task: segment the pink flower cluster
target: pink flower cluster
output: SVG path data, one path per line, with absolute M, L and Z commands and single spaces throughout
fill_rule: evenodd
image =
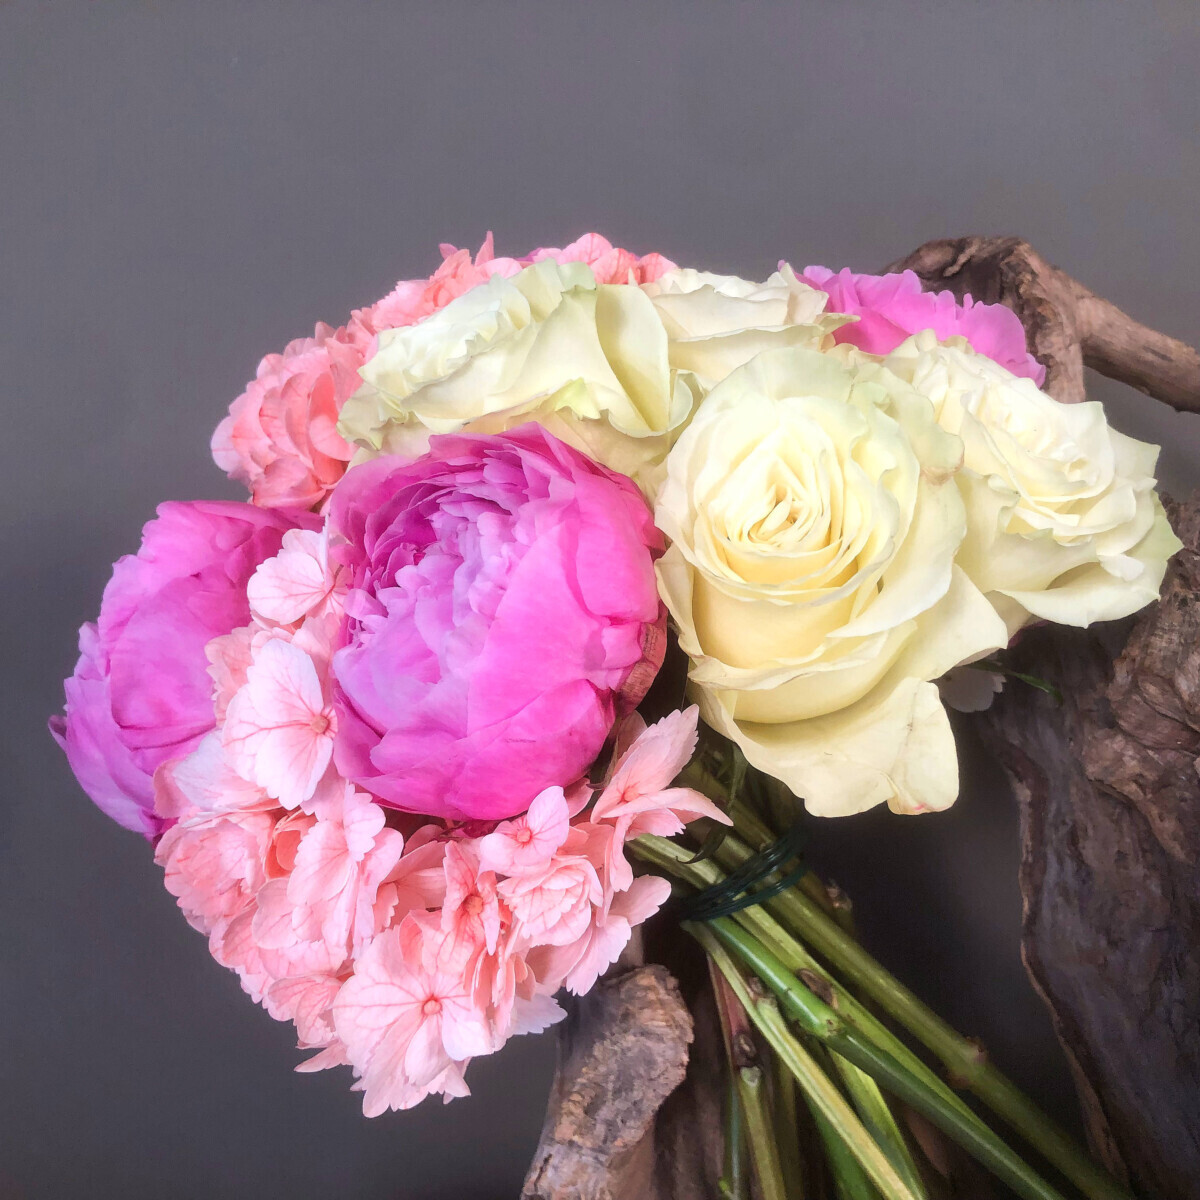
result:
M 301 1047 L 322 1051 L 304 1069 L 348 1063 L 361 1078 L 367 1113 L 412 1105 L 431 1092 L 462 1095 L 467 1060 L 561 1017 L 554 992 L 588 989 L 670 890 L 662 879 L 633 877 L 624 843 L 646 832 L 674 834 L 699 814 L 723 818 L 702 795 L 670 786 L 696 744 L 696 709 L 674 714 L 649 730 L 632 714 L 661 665 L 665 618 L 653 572 L 663 542 L 634 484 L 563 444 L 537 424 L 502 434 L 439 436 L 416 462 L 384 457 L 355 468 L 340 484 L 324 520 L 310 513 L 231 503 L 166 505 L 147 527 L 139 554 L 119 562 L 67 693 L 67 714 L 52 723 L 80 780 L 101 808 L 154 840 L 167 887 L 214 954 L 274 1016 L 295 1022 Z M 595 801 L 585 776 L 615 738 L 614 766 Z
M 192 754 L 159 772 L 158 811 L 171 824 L 155 855 L 190 924 L 208 936 L 214 958 L 237 972 L 246 991 L 278 1019 L 295 1022 L 301 1048 L 320 1050 L 300 1070 L 349 1064 L 359 1079 L 367 1115 L 413 1106 L 430 1093 L 464 1096 L 467 1061 L 497 1051 L 511 1035 L 541 1030 L 565 1015 L 552 998 L 560 988 L 585 993 L 627 945 L 634 927 L 658 910 L 670 884 L 655 876 L 635 877 L 623 848 L 643 832 L 671 836 L 697 816 L 728 820 L 699 792 L 670 786 L 695 748 L 697 709 L 674 713 L 649 728 L 634 714 L 620 725 L 613 765 L 596 798 L 588 785 L 546 788 L 521 817 L 497 824 L 427 822 L 388 811 L 346 781 L 330 777 L 310 791 L 301 782 L 319 758 L 330 710 L 321 706 L 321 670 L 309 676 L 289 652 L 299 639 L 320 658 L 325 607 L 337 605 L 337 583 L 328 575 L 299 622 L 281 626 L 259 610 L 260 625 L 213 648 L 218 694 L 245 680 L 228 704 L 227 732 L 209 734 Z M 293 789 L 278 797 L 248 777 L 237 707 L 257 704 L 254 673 L 264 658 L 294 718 L 278 747 L 259 746 L 258 755 L 296 764 Z M 313 541 L 301 535 L 280 557 L 318 559 Z M 246 668 L 244 648 L 256 640 L 271 651 Z M 279 613 L 283 589 L 269 584 L 266 608 Z
M 510 276 L 541 259 L 589 264 L 600 283 L 651 282 L 676 265 L 658 253 L 640 257 L 614 246 L 598 233 L 588 233 L 564 248 L 541 248 L 522 259 L 495 257 L 490 232 L 476 256 L 447 244 L 441 247 L 444 261 L 429 279 L 402 281 L 388 295 L 370 307 L 354 311 L 346 325 L 336 328 L 319 323 L 313 336 L 292 341 L 282 351 L 262 358 L 256 375 L 215 430 L 212 442 L 213 459 L 222 470 L 249 487 L 256 505 L 312 507 L 322 502 L 344 473 L 355 450 L 337 432 L 338 414 L 360 383 L 358 371 L 373 352 L 376 335 L 383 330 L 414 324 L 494 275 Z

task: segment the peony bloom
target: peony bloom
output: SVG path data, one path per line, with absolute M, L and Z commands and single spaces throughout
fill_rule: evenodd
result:
M 285 533 L 299 524 L 315 524 L 306 514 L 264 511 L 247 504 L 228 502 L 164 503 L 145 528 L 139 553 L 118 560 L 105 590 L 97 623 L 85 625 L 80 634 L 81 655 L 73 677 L 66 681 L 66 714 L 50 724 L 83 787 L 102 810 L 126 827 L 153 837 L 164 825 L 154 811 L 153 773 L 161 764 L 188 754 L 214 726 L 213 680 L 207 671 L 206 644 L 250 620 L 247 583 L 259 564 L 279 551 Z
M 951 291 L 924 292 L 919 277 L 911 270 L 879 276 L 856 274 L 845 268 L 836 273 L 822 266 L 808 266 L 799 278 L 829 294 L 829 311 L 858 317 L 857 322 L 844 325 L 834 334 L 836 342 L 850 344 L 874 355 L 887 355 L 910 335 L 931 328 L 939 340 L 961 335 L 977 350 L 1019 376 L 1031 378 L 1039 387 L 1045 380 L 1045 369 L 1027 350 L 1024 329 L 1018 317 L 1004 305 L 976 303 L 968 294 L 960 304 Z
M 370 453 L 389 452 L 414 456 L 425 452 L 432 434 L 461 431 L 497 433 L 536 418 L 556 435 L 611 468 L 630 475 L 666 454 L 670 433 L 686 420 L 692 406 L 692 393 L 668 366 L 667 335 L 642 289 L 624 284 L 599 284 L 587 265 L 545 258 L 510 278 L 497 274 L 418 323 L 380 333 L 376 352 L 362 367 L 363 386 L 345 403 L 338 426 L 344 436 Z
M 932 681 L 959 663 L 1007 644 L 1004 623 L 954 561 L 967 527 L 964 506 L 953 482 L 963 454 L 960 440 L 936 426 L 931 404 L 891 373 L 866 360 L 848 362 L 804 348 L 766 351 L 710 392 L 670 455 L 655 518 L 672 543 L 658 566 L 662 590 L 692 662 L 689 686 L 707 722 L 740 745 L 751 763 L 783 780 L 816 814 L 852 814 L 882 802 L 904 812 L 946 807 L 957 795 L 957 763 L 952 732 Z
M 443 436 L 415 463 L 384 457 L 351 470 L 333 496 L 331 526 L 347 543 L 332 551 L 348 569 L 347 625 L 333 662 L 337 723 L 334 758 L 340 773 L 396 808 L 456 819 L 496 820 L 524 811 L 544 788 L 569 785 L 582 777 L 599 752 L 617 715 L 637 705 L 662 660 L 664 619 L 655 589 L 653 558 L 662 544 L 646 505 L 629 480 L 612 474 L 532 424 L 502 436 Z
M 903 343 L 885 362 L 933 402 L 940 425 L 961 437 L 965 448 L 964 469 L 958 480 L 968 514 L 968 533 L 957 562 L 988 596 L 1014 632 L 1033 617 L 1077 627 L 1127 616 L 1157 599 L 1168 559 L 1180 547 L 1154 488 L 1158 447 L 1125 436 L 1109 427 L 1101 403 L 1063 404 L 970 348 L 941 344 L 925 332 Z

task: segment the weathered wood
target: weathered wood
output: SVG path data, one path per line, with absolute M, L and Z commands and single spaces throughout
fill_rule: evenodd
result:
M 1022 830 L 1023 957 L 1030 976 L 1047 1003 L 1074 1070 L 1094 1150 L 1116 1174 L 1126 1174 L 1139 1194 L 1180 1200 L 1200 1196 L 1200 779 L 1200 497 L 1172 510 L 1173 523 L 1186 545 L 1169 570 L 1161 602 L 1132 625 L 1089 631 L 1046 627 L 1029 632 L 1012 651 L 1015 668 L 1048 678 L 1063 691 L 1063 704 L 1021 685 L 1010 685 L 981 721 L 989 744 L 1007 769 L 1020 805 Z
M 654 1120 L 663 1102 L 684 1079 L 694 1024 L 672 975 L 662 966 L 643 966 L 600 982 L 591 992 L 577 1001 L 559 1039 L 559 1064 L 540 1142 L 521 1194 L 525 1200 L 666 1200 L 655 1180 Z

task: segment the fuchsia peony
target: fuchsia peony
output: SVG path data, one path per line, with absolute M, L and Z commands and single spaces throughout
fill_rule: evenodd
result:
M 859 320 L 835 330 L 835 341 L 853 345 L 872 354 L 888 354 L 911 335 L 932 328 L 940 341 L 956 335 L 964 337 L 976 351 L 989 357 L 1017 376 L 1032 378 L 1039 386 L 1044 382 L 1045 368 L 1027 351 L 1024 328 L 1015 313 L 1004 305 L 976 303 L 968 294 L 960 304 L 950 291 L 923 292 L 919 277 L 911 271 L 881 275 L 854 274 L 847 267 L 836 273 L 825 267 L 809 265 L 799 277 L 804 282 L 829 294 L 828 311 L 858 316 Z
M 348 622 L 333 661 L 338 728 L 334 751 L 339 772 L 397 808 L 458 819 L 492 820 L 523 812 L 544 787 L 569 785 L 583 776 L 600 750 L 616 717 L 637 704 L 662 660 L 665 618 L 655 587 L 654 559 L 663 546 L 644 499 L 628 479 L 608 471 L 533 424 L 500 436 L 464 435 L 435 438 L 429 454 L 411 463 L 387 456 L 353 469 L 333 493 L 331 527 L 348 542 L 334 552 L 349 571 Z
M 250 620 L 246 584 L 258 565 L 279 550 L 285 533 L 300 523 L 316 523 L 305 514 L 270 512 L 237 502 L 164 503 L 144 529 L 139 553 L 119 559 L 104 593 L 98 621 L 80 629 L 80 657 L 73 677 L 66 682 L 66 714 L 53 719 L 50 726 L 86 791 L 103 811 L 127 828 L 152 836 L 163 826 L 153 809 L 153 774 L 162 763 L 187 754 L 214 725 L 212 681 L 207 672 L 206 644 Z

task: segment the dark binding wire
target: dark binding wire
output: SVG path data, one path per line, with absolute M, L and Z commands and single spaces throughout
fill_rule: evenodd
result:
M 707 921 L 729 915 L 772 898 L 794 885 L 808 869 L 803 861 L 804 833 L 798 823 L 785 834 L 763 850 L 749 858 L 723 881 L 684 899 L 679 905 L 680 920 Z M 765 883 L 768 877 L 778 872 L 782 876 L 773 883 Z M 784 873 L 784 868 L 795 859 L 795 865 Z

